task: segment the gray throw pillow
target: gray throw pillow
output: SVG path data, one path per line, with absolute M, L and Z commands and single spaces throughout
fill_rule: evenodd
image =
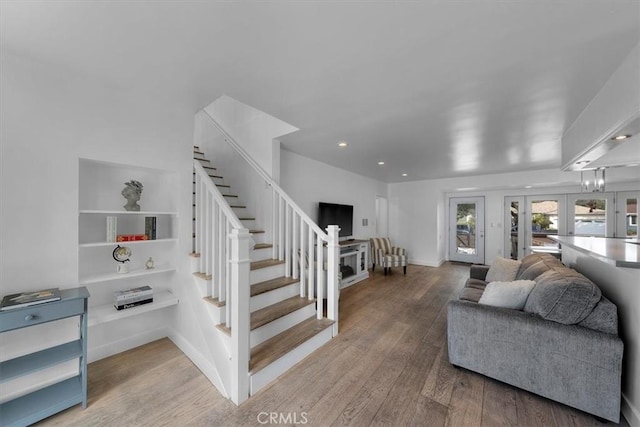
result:
M 545 319 L 564 324 L 575 324 L 584 320 L 591 312 L 602 296 L 600 289 L 587 278 L 574 270 L 565 267 L 545 272 L 536 278 L 536 285 L 530 294 L 525 304 L 524 311 L 537 314 Z

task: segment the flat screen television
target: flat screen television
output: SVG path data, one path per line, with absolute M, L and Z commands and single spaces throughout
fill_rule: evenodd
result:
M 330 225 L 337 225 L 340 227 L 339 236 L 340 239 L 345 239 L 351 237 L 353 233 L 353 206 L 321 202 L 319 202 L 318 215 L 318 226 L 324 231 Z

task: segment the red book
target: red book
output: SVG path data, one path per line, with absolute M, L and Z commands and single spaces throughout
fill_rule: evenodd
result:
M 148 240 L 148 236 L 145 234 L 137 234 L 135 235 L 117 235 L 116 240 L 117 242 L 136 241 L 144 240 Z

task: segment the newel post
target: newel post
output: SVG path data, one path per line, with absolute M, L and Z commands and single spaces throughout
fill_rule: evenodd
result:
M 249 336 L 250 332 L 250 309 L 249 305 L 250 295 L 249 275 L 250 271 L 250 257 L 249 253 L 250 235 L 248 229 L 233 229 L 229 236 L 231 245 L 230 260 L 231 288 L 231 371 L 231 400 L 238 405 L 248 399 L 249 393 L 249 379 L 248 375 L 250 352 Z
M 327 245 L 327 317 L 335 322 L 333 326 L 333 336 L 337 336 L 338 332 L 339 300 L 340 284 L 338 279 L 339 249 L 338 235 L 340 228 L 336 225 L 331 225 L 327 227 L 328 240 Z

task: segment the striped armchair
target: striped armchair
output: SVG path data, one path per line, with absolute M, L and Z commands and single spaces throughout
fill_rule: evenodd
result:
M 382 266 L 384 270 L 385 276 L 388 268 L 402 266 L 404 274 L 406 275 L 406 249 L 392 246 L 391 245 L 389 238 L 382 238 L 379 237 L 370 239 L 372 256 L 372 270 L 375 270 L 376 263 Z

